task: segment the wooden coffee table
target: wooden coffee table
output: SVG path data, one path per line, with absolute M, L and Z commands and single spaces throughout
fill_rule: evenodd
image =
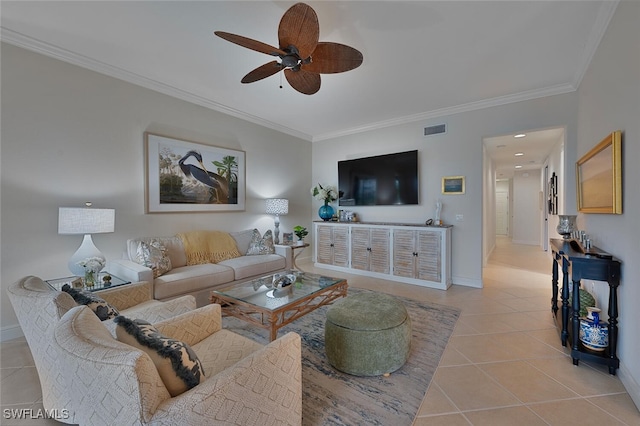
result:
M 295 320 L 320 307 L 331 303 L 338 298 L 347 296 L 348 282 L 341 278 L 336 278 L 297 271 L 287 271 L 279 274 L 296 274 L 296 281 L 291 285 L 291 289 L 282 297 L 274 297 L 272 284 L 274 275 L 270 275 L 225 289 L 212 291 L 210 301 L 221 305 L 223 315 L 233 316 L 270 331 L 270 341 L 275 340 L 279 329 Z

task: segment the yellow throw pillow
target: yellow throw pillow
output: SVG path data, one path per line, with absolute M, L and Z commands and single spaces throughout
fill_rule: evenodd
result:
M 113 320 L 117 324 L 116 331 L 117 339 L 121 342 L 137 348 L 147 353 L 154 363 L 165 386 L 172 397 L 176 396 L 198 385 L 204 378 L 204 369 L 196 354 L 187 343 L 161 335 L 153 325 L 141 319 L 132 320 L 123 316 L 118 316 Z

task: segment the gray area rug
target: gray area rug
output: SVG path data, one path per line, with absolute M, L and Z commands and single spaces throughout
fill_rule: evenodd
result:
M 358 377 L 337 371 L 327 361 L 324 350 L 324 323 L 327 306 L 319 308 L 279 330 L 279 337 L 290 331 L 298 332 L 302 339 L 303 415 L 303 425 L 411 425 L 431 380 L 460 313 L 459 309 L 395 296 L 406 305 L 412 324 L 412 340 L 409 358 L 406 364 L 388 377 Z M 232 317 L 224 317 L 223 322 L 224 327 L 262 343 L 268 343 L 268 331 Z M 349 294 L 367 291 L 350 287 Z

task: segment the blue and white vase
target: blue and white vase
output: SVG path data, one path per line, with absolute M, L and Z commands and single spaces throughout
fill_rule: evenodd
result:
M 330 221 L 334 214 L 334 209 L 325 201 L 324 205 L 320 207 L 318 213 L 320 218 L 325 221 Z

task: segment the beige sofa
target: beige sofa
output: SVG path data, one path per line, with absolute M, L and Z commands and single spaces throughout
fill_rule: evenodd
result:
M 291 246 L 275 245 L 275 254 L 247 255 L 254 231 L 251 229 L 237 232 L 228 232 L 234 241 L 241 256 L 215 263 L 187 265 L 187 258 L 182 240 L 178 236 L 166 237 L 149 237 L 127 240 L 127 247 L 122 259 L 109 260 L 105 269 L 116 276 L 129 281 L 147 281 L 152 283 L 154 300 L 166 300 L 185 295 L 194 295 L 198 307 L 203 306 L 209 303 L 210 290 L 227 287 L 235 284 L 294 267 Z M 150 243 L 151 241 L 160 242 L 166 250 L 171 263 L 171 269 L 161 275 L 154 278 L 153 270 L 134 261 L 140 242 Z
M 171 396 L 150 356 L 140 349 L 121 342 L 112 336 L 89 309 L 83 306 L 71 309 L 56 325 L 54 343 L 60 356 L 59 362 L 64 373 L 66 392 L 77 408 L 75 419 L 81 425 L 217 425 L 231 426 L 300 425 L 302 421 L 302 395 L 301 340 L 299 334 L 289 333 L 264 346 L 221 327 L 222 320 L 220 305 L 212 304 L 154 325 L 160 334 L 188 344 L 202 364 L 204 380 L 182 394 Z

